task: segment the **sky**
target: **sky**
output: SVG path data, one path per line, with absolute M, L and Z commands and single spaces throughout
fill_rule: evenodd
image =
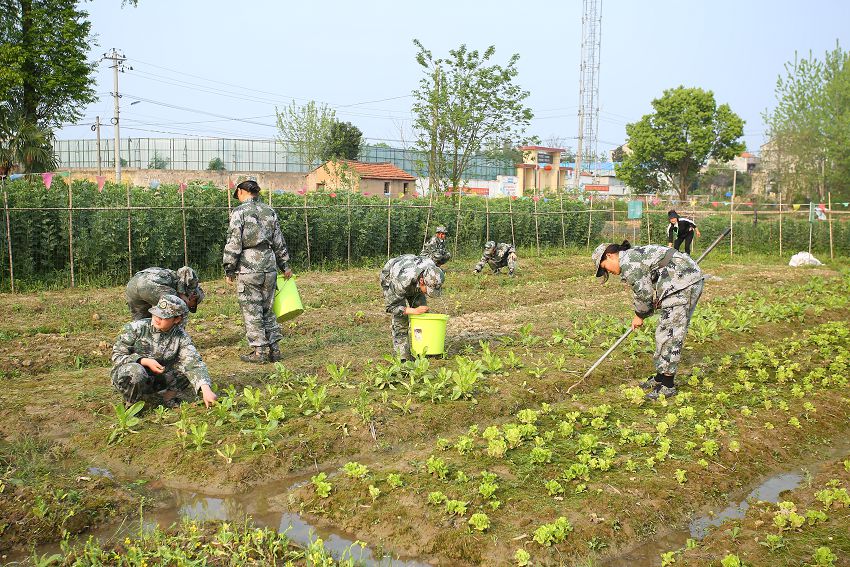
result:
M 403 147 L 413 140 L 410 94 L 423 74 L 415 59 L 414 37 L 439 57 L 462 44 L 481 51 L 494 44 L 496 61 L 504 64 L 513 53 L 520 54 L 517 82 L 530 93 L 527 103 L 535 114 L 527 133 L 575 147 L 577 137 L 582 2 L 450 1 L 326 0 L 322 2 L 195 0 L 139 0 L 138 7 L 121 7 L 121 0 L 94 0 L 82 5 L 89 12 L 96 43 L 89 52 L 92 62 L 114 47 L 127 56 L 126 71 L 120 75 L 122 137 L 208 137 L 268 139 L 275 137 L 275 107 L 315 100 L 335 108 L 338 119 L 358 125 L 368 142 Z M 667 89 L 681 85 L 714 91 L 718 103 L 726 103 L 745 120 L 745 143 L 755 153 L 765 140 L 762 113 L 773 105 L 776 79 L 796 53 L 821 57 L 838 43 L 850 50 L 850 2 L 838 0 L 785 1 L 600 0 L 602 13 L 599 143 L 602 152 L 625 142 L 625 125 L 652 111 L 650 103 Z M 60 139 L 92 138 L 95 117 L 100 115 L 104 137 L 112 136 L 112 70 L 102 61 L 96 72 L 98 101 L 88 107 L 80 124 L 65 127 L 57 134 Z

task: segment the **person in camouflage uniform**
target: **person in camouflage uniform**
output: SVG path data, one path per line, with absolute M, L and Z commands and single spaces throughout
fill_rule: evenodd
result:
M 423 257 L 430 258 L 438 267 L 443 265 L 449 261 L 452 257 L 451 253 L 447 250 L 445 241 L 447 234 L 447 230 L 445 226 L 438 226 L 433 237 L 424 245 L 419 255 Z
M 480 273 L 486 264 L 488 263 L 494 273 L 499 273 L 502 267 L 507 267 L 509 271 L 509 275 L 513 277 L 517 264 L 517 256 L 515 247 L 512 244 L 502 243 L 497 244 L 493 241 L 489 241 L 485 244 L 482 257 L 474 269 L 474 273 Z
M 234 196 L 242 203 L 232 211 L 223 258 L 224 269 L 229 283 L 236 282 L 238 299 L 243 315 L 248 343 L 253 349 L 253 353 L 239 357 L 244 361 L 261 364 L 281 360 L 281 352 L 278 344 L 282 337 L 281 331 L 272 309 L 272 304 L 276 288 L 277 274 L 280 270 L 287 279 L 293 275 L 289 265 L 289 254 L 275 210 L 259 200 L 260 187 L 254 180 L 240 182 L 234 191 Z
M 175 271 L 168 269 L 156 267 L 151 267 L 136 273 L 129 281 L 126 287 L 125 295 L 131 315 L 134 321 L 151 317 L 150 308 L 157 304 L 160 298 L 166 295 L 175 295 L 181 298 L 187 305 L 190 312 L 195 313 L 198 305 L 205 297 L 196 272 L 188 266 L 184 266 Z M 188 314 L 180 323 L 185 327 Z
M 607 281 L 609 273 L 619 276 L 632 290 L 635 315 L 631 325 L 635 329 L 643 325 L 644 320 L 660 309 L 660 315 L 655 334 L 656 346 L 654 357 L 656 373 L 641 385 L 647 391 L 649 399 L 656 399 L 661 395 L 668 397 L 677 394 L 674 379 L 681 356 L 685 338 L 689 324 L 704 287 L 704 275 L 694 260 L 673 248 L 655 245 L 648 245 L 632 248 L 627 240 L 620 244 L 600 244 L 591 255 L 596 267 L 596 276 Z
M 445 274 L 431 259 L 411 254 L 407 254 L 389 260 L 382 269 L 380 276 L 380 282 L 384 297 L 387 312 L 392 315 L 391 328 L 394 352 L 405 361 L 412 358 L 409 339 L 409 315 L 427 313 L 426 297 L 440 297 Z
M 135 320 L 125 325 L 113 346 L 111 380 L 114 387 L 123 397 L 126 406 L 141 400 L 150 406 L 161 405 L 176 407 L 180 402 L 194 399 L 197 392 L 201 392 L 204 403 L 208 407 L 217 399 L 211 388 L 211 380 L 206 366 L 185 330 L 179 324 L 189 310 L 184 301 L 175 295 L 164 295 L 151 310 L 151 318 Z

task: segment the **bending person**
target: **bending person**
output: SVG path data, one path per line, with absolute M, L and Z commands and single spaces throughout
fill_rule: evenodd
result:
M 673 247 L 678 251 L 684 242 L 685 248 L 685 253 L 689 255 L 691 254 L 692 243 L 695 235 L 699 237 L 700 233 L 694 221 L 688 218 L 682 217 L 674 210 L 670 210 L 668 213 L 669 224 L 667 230 L 668 247 Z
M 669 397 L 677 394 L 674 379 L 680 359 L 688 326 L 702 292 L 704 275 L 694 260 L 672 248 L 655 245 L 649 245 L 632 248 L 627 240 L 620 244 L 600 244 L 592 254 L 597 278 L 603 278 L 602 283 L 606 282 L 609 274 L 617 275 L 631 288 L 635 313 L 631 327 L 636 329 L 642 326 L 645 319 L 660 309 L 660 314 L 655 334 L 656 347 L 653 359 L 656 373 L 640 386 L 649 391 L 647 398 L 656 399 L 661 395 Z
M 509 271 L 509 275 L 513 277 L 517 264 L 517 256 L 515 247 L 512 244 L 502 243 L 497 244 L 493 241 L 488 241 L 484 247 L 482 258 L 474 268 L 474 273 L 480 273 L 485 265 L 489 265 L 493 273 L 499 273 L 502 267 L 507 267 Z
M 191 267 L 185 266 L 175 271 L 169 269 L 157 267 L 151 267 L 138 272 L 129 280 L 125 291 L 125 295 L 132 319 L 135 321 L 151 317 L 151 309 L 164 295 L 175 295 L 185 302 L 190 313 L 195 313 L 198 305 L 204 299 L 205 295 L 200 285 L 197 273 Z M 183 318 L 181 325 L 185 326 L 188 316 Z

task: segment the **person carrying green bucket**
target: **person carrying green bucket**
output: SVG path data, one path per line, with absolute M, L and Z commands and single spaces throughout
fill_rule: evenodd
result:
M 237 185 L 233 195 L 242 203 L 232 211 L 223 257 L 223 265 L 228 283 L 237 283 L 237 293 L 245 324 L 247 341 L 253 349 L 252 353 L 240 356 L 242 361 L 260 364 L 282 360 L 282 355 L 278 343 L 283 337 L 272 307 L 276 286 L 277 272 L 281 271 L 286 279 L 292 277 L 287 246 L 282 234 L 278 217 L 274 209 L 259 200 L 260 187 L 254 180 L 246 180 Z
M 403 360 L 410 360 L 412 356 L 409 335 L 409 315 L 419 315 L 428 312 L 427 297 L 439 297 L 442 292 L 445 274 L 430 258 L 407 254 L 389 260 L 382 269 L 380 276 L 380 282 L 384 297 L 387 312 L 392 315 L 391 328 L 394 352 Z

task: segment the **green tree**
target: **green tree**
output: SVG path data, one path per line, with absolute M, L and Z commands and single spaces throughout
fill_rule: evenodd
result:
M 458 189 L 464 183 L 468 162 L 485 147 L 499 147 L 514 140 L 519 139 L 533 116 L 532 111 L 523 104 L 529 93 L 516 84 L 518 54 L 511 55 L 505 67 L 491 62 L 496 50 L 491 45 L 482 54 L 463 45 L 450 51 L 448 58 L 437 58 L 417 40 L 413 40 L 418 49 L 416 60 L 424 71 L 417 90 L 413 91 L 414 128 L 417 136 L 415 147 L 427 155 L 429 177 L 432 190 Z
M 0 74 L 0 100 L 10 104 L 28 123 L 44 128 L 53 128 L 63 123 L 79 121 L 86 105 L 96 100 L 93 75 L 95 64 L 87 61 L 87 53 L 94 40 L 90 33 L 91 26 L 86 12 L 78 8 L 76 0 L 0 0 Z
M 331 126 L 323 150 L 321 161 L 327 161 L 334 159 L 344 159 L 355 160 L 359 157 L 362 141 L 362 131 L 356 126 L 349 122 L 334 121 Z
M 680 199 L 685 200 L 698 175 L 701 168 L 711 160 L 727 162 L 746 148 L 740 139 L 743 135 L 744 121 L 732 111 L 728 104 L 717 105 L 713 92 L 697 88 L 680 87 L 664 91 L 663 96 L 652 101 L 654 112 L 642 117 L 640 121 L 626 125 L 628 151 L 624 152 L 622 163 L 616 167 L 617 175 L 628 185 L 640 191 L 658 192 L 671 189 L 676 191 Z
M 19 112 L 13 111 L 7 103 L 0 103 L 0 176 L 7 176 L 16 166 L 26 173 L 49 171 L 56 168 L 57 161 L 52 149 L 52 133 L 48 129 L 40 127 L 30 122 Z
M 305 165 L 312 168 L 324 155 L 327 142 L 330 137 L 332 127 L 336 122 L 335 111 L 324 104 L 317 104 L 314 100 L 300 106 L 294 101 L 282 110 L 276 109 L 278 134 L 279 141 L 285 145 L 297 148 Z
M 848 195 L 850 182 L 850 55 L 837 44 L 834 50 L 825 53 L 822 61 L 811 54 L 805 59 L 795 55 L 794 60 L 786 63 L 784 74 L 778 77 L 775 89 L 776 106 L 763 114 L 770 140 L 763 151 L 763 166 L 789 198 L 819 196 L 824 199 L 828 191 L 838 195 Z

